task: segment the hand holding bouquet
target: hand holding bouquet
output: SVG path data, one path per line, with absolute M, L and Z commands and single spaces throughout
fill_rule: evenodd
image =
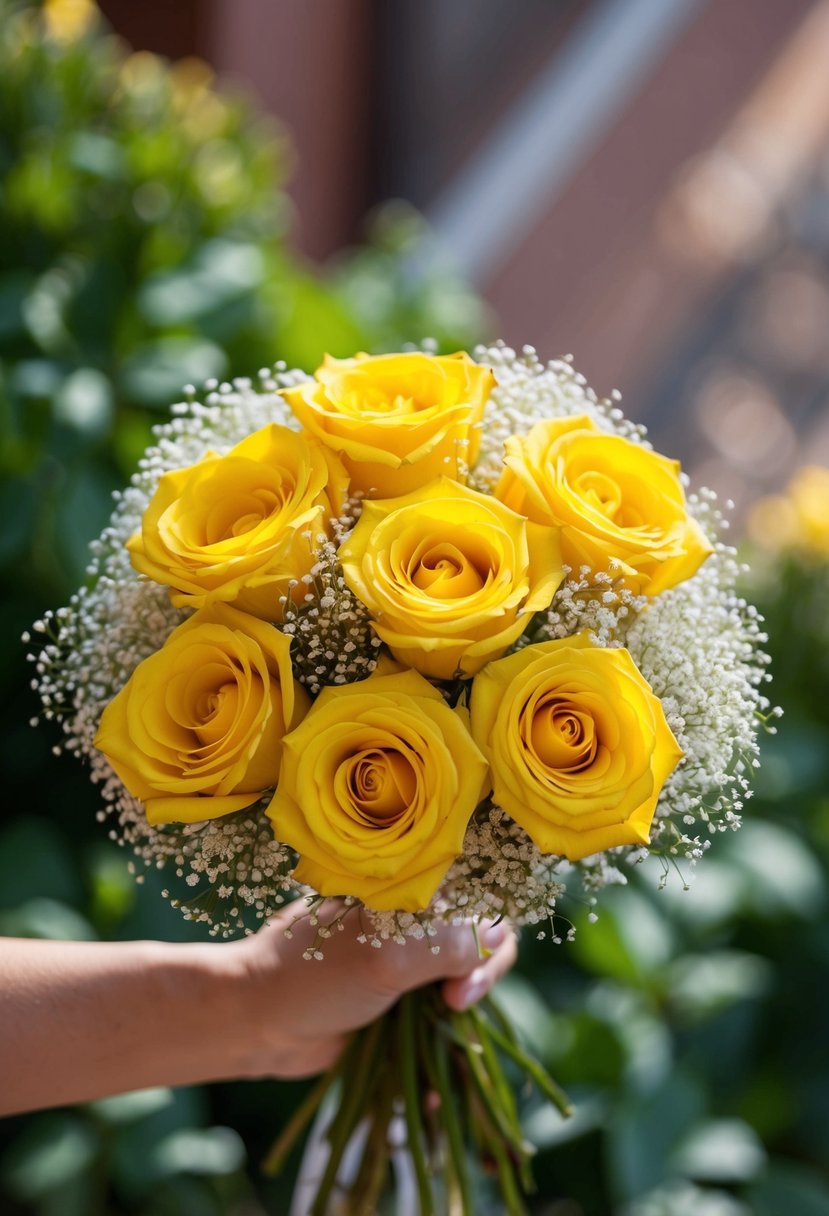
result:
M 716 833 L 737 826 L 756 752 L 756 721 L 768 715 L 760 623 L 734 590 L 738 563 L 717 537 L 722 521 L 712 494 L 687 498 L 679 465 L 654 452 L 612 401 L 598 401 L 565 361 L 542 366 L 533 353 L 496 346 L 470 356 L 414 353 L 326 361 L 313 378 L 279 368 L 251 382 L 209 386 L 204 402 L 193 393 L 163 428 L 94 552 L 93 585 L 39 627 L 52 636 L 37 660 L 45 713 L 62 715 L 70 749 L 88 759 L 114 821 L 113 834 L 147 866 L 170 866 L 193 896 L 170 895 L 187 913 L 225 935 L 301 894 L 318 932 L 307 953 L 315 958 L 346 918 L 357 918 L 366 943 L 395 951 L 409 938 L 433 937 L 441 921 L 509 919 L 567 935 L 561 900 L 589 899 L 649 851 L 664 858 L 665 870 L 697 861 Z M 431 991 L 420 991 L 356 1038 L 277 1147 L 277 1158 L 336 1081 L 342 1097 L 329 1125 L 330 1156 L 312 1212 L 324 1213 L 346 1146 L 358 1129 L 365 1142 L 347 1210 L 369 1213 L 384 1178 L 389 1120 L 402 1111 L 424 1214 L 435 1210 L 434 1166 L 439 1164 L 447 1203 L 471 1213 L 465 1142 L 497 1173 L 507 1211 L 520 1212 L 529 1156 L 500 1059 L 511 1058 L 563 1109 L 562 1097 L 494 1005 L 453 1015 Z M 327 896 L 338 900 L 336 914 L 318 915 Z

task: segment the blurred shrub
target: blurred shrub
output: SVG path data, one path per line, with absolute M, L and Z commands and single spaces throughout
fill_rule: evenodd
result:
M 0 0 L 0 565 L 0 766 L 5 806 L 0 821 L 0 934 L 62 938 L 199 937 L 151 888 L 140 897 L 120 855 L 95 820 L 96 794 L 79 766 L 51 756 L 49 731 L 28 729 L 35 707 L 19 635 L 47 607 L 63 603 L 84 576 L 88 543 L 108 521 L 112 490 L 125 484 L 150 435 L 186 382 L 251 374 L 278 359 L 312 370 L 326 350 L 338 356 L 392 348 L 433 336 L 443 348 L 469 347 L 486 333 L 483 307 L 438 260 L 423 266 L 413 254 L 424 238 L 422 219 L 402 204 L 383 209 L 371 221 L 367 245 L 345 254 L 324 271 L 301 263 L 285 244 L 291 214 L 283 187 L 291 152 L 277 126 L 240 99 L 216 90 L 208 66 L 193 60 L 171 65 L 151 54 L 133 54 L 108 30 L 92 0 Z M 228 1086 L 212 1111 L 209 1090 L 163 1091 L 0 1122 L 0 1210 L 6 1216 L 94 1216 L 125 1212 L 156 1216 L 260 1213 L 239 1134 L 227 1128 L 228 1110 L 257 1150 L 263 1152 L 296 1088 Z M 276 1188 L 273 1210 L 286 1210 L 286 1196 Z
M 507 981 L 516 1013 L 532 999 L 529 1029 L 578 1104 L 575 1119 L 564 1124 L 544 1109 L 529 1110 L 528 1132 L 542 1148 L 536 1169 L 541 1197 L 532 1210 L 540 1216 L 820 1216 L 829 1213 L 829 1068 L 824 997 L 829 984 L 829 509 L 829 469 L 801 472 L 785 495 L 760 505 L 751 520 L 745 593 L 765 617 L 774 678 L 772 696 L 785 710 L 777 732 L 762 739 L 763 760 L 740 832 L 716 839 L 686 892 L 677 874 L 659 891 L 660 869 L 646 862 L 629 885 L 605 893 L 596 925 L 579 913 L 575 944 L 552 952 L 547 943 L 525 942 L 522 976 Z
M 483 316 L 477 300 L 440 267 L 416 276 L 406 258 L 419 221 L 408 212 L 390 211 L 376 220 L 377 241 L 325 276 L 299 264 L 283 245 L 290 213 L 282 188 L 289 152 L 278 129 L 243 101 L 215 90 L 208 65 L 190 59 L 171 65 L 149 53 L 131 54 L 107 29 L 92 0 L 48 0 L 42 8 L 28 1 L 0 0 L 0 389 L 4 535 L 0 555 L 4 568 L 26 554 L 24 573 L 60 601 L 82 576 L 87 542 L 106 521 L 111 490 L 129 476 L 148 439 L 149 423 L 177 399 L 184 383 L 251 373 L 279 358 L 312 369 L 326 349 L 335 354 L 394 346 L 430 335 L 448 345 L 468 345 L 482 335 Z

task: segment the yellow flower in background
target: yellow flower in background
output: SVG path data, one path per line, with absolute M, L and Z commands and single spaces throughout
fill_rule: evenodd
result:
M 364 354 L 341 360 L 327 356 L 312 380 L 282 391 L 304 428 L 341 455 L 354 488 L 375 499 L 406 494 L 441 476 L 465 479 L 464 469 L 474 464 L 479 448 L 479 430 L 486 401 L 495 381 L 490 369 L 477 364 L 465 353 L 440 357 L 418 352 L 370 357 Z
M 366 502 L 351 537 L 338 550 L 347 585 L 370 610 L 376 632 L 396 657 L 424 675 L 439 679 L 472 674 L 515 642 L 534 613 L 547 607 L 563 577 L 557 529 L 530 523 L 495 499 L 444 477 L 413 493 L 388 500 Z
M 165 61 L 158 55 L 149 51 L 134 51 L 122 62 L 119 72 L 120 82 L 126 91 L 133 94 L 142 94 L 153 93 L 165 86 L 167 79 Z
M 176 606 L 198 608 L 217 602 L 232 602 L 240 609 L 273 621 L 281 616 L 279 597 L 288 593 L 289 580 L 300 580 L 315 562 L 315 535 L 327 530 L 331 517 L 341 514 L 346 486 L 345 473 L 336 457 L 321 445 L 292 430 L 272 423 L 247 437 L 223 457 L 210 452 L 195 465 L 163 475 L 143 517 L 142 529 L 127 542 L 133 565 L 140 572 L 171 588 L 171 600 Z
M 416 911 L 426 908 L 455 858 L 462 852 L 465 830 L 471 814 L 488 789 L 487 763 L 470 735 L 464 713 L 449 708 L 438 691 L 415 672 L 407 671 L 324 689 L 299 727 L 285 739 L 279 786 L 268 811 L 277 838 L 293 847 L 300 856 L 294 877 L 328 896 L 353 895 L 374 910 Z
M 661 787 L 683 755 L 668 725 L 662 706 L 626 650 L 596 648 L 583 633 L 570 638 L 529 646 L 486 667 L 473 681 L 470 710 L 473 736 L 490 761 L 494 800 L 526 830 L 541 851 L 574 860 L 624 844 L 648 844 L 651 824 Z
M 99 14 L 98 5 L 91 0 L 46 0 L 42 12 L 48 34 L 59 42 L 70 43 L 79 40 L 95 22 Z
M 800 542 L 806 548 L 820 555 L 829 556 L 829 468 L 818 466 L 804 466 L 790 482 L 788 493 L 794 506 L 799 526 Z
M 191 103 L 199 100 L 213 89 L 215 81 L 215 72 L 207 62 L 196 56 L 188 56 L 169 64 L 168 77 L 174 105 L 182 111 Z
M 167 78 L 169 83 L 172 104 L 177 116 L 177 121 L 192 141 L 198 143 L 201 150 L 199 156 L 203 158 L 211 140 L 221 134 L 227 122 L 229 111 L 227 103 L 215 89 L 215 73 L 207 63 L 196 57 L 186 57 L 170 64 Z
M 713 549 L 698 524 L 688 513 L 678 464 L 621 436 L 602 433 L 588 415 L 540 422 L 525 435 L 510 436 L 505 443 L 505 469 L 494 493 L 500 500 L 533 521 L 562 526 L 562 559 L 577 572 L 582 564 L 605 572 L 615 558 L 626 585 L 637 593 L 654 596 L 692 576 Z
M 144 803 L 150 823 L 194 822 L 215 818 L 251 805 L 276 784 L 280 769 L 283 736 L 297 724 L 310 704 L 307 694 L 293 679 L 290 658 L 290 639 L 274 626 L 222 604 L 197 612 L 175 630 L 161 649 L 143 661 L 103 713 L 95 742 L 129 792 Z
M 765 497 L 755 504 L 749 516 L 748 529 L 750 536 L 758 545 L 771 550 L 795 548 L 822 558 L 829 558 L 829 468 L 808 464 L 797 471 L 783 494 Z

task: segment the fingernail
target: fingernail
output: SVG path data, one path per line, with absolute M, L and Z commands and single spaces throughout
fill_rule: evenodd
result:
M 504 921 L 493 923 L 483 925 L 479 933 L 479 938 L 485 946 L 491 949 L 495 949 L 505 941 L 510 931 L 509 925 Z
M 462 1008 L 466 1009 L 483 997 L 488 990 L 488 983 L 483 969 L 476 969 L 468 977 L 459 994 L 459 1002 Z

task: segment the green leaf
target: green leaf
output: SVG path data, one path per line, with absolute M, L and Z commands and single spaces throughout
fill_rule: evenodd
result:
M 776 919 L 783 914 L 812 919 L 826 902 L 826 883 L 821 867 L 808 847 L 793 833 L 775 824 L 759 820 L 747 820 L 735 840 L 728 842 L 730 856 L 745 875 L 745 903 L 759 916 Z
M 60 508 L 54 516 L 54 541 L 61 566 L 67 578 L 76 585 L 84 581 L 86 568 L 89 561 L 89 544 L 108 522 L 112 509 L 113 480 L 108 470 L 93 465 L 85 469 L 80 465 L 70 471 L 60 490 Z
M 280 281 L 281 316 L 279 331 L 275 336 L 279 354 L 290 365 L 313 371 L 321 362 L 325 353 L 344 358 L 366 345 L 366 335 L 343 305 L 321 284 L 309 275 L 294 273 Z
M 655 1189 L 622 1209 L 617 1216 L 755 1216 L 744 1204 L 726 1192 L 718 1190 L 702 1189 L 688 1182 L 676 1180 Z
M 670 873 L 666 884 L 658 893 L 657 907 L 664 908 L 664 914 L 686 926 L 693 932 L 721 925 L 737 915 L 744 901 L 745 876 L 732 857 L 718 848 L 707 854 L 703 865 L 697 867 L 692 874 L 689 889 L 685 889 L 676 873 Z M 655 891 L 659 888 L 662 878 L 662 859 L 650 856 L 638 867 L 641 877 Z
M 610 888 L 604 893 L 597 923 L 581 925 L 571 949 L 582 964 L 592 971 L 635 986 L 648 986 L 650 979 L 671 957 L 675 949 L 670 922 L 654 905 L 654 901 L 632 887 Z
M 68 160 L 70 165 L 94 177 L 114 182 L 121 181 L 125 175 L 125 166 L 123 152 L 117 141 L 110 136 L 90 131 L 79 131 L 72 136 L 68 152 Z
M 93 1129 L 82 1118 L 71 1114 L 41 1116 L 29 1125 L 19 1139 L 14 1142 L 4 1158 L 0 1172 L 11 1194 L 21 1201 L 35 1201 L 60 1188 L 71 1186 L 93 1160 L 100 1148 Z
M 33 272 L 25 268 L 5 272 L 0 279 L 0 343 L 14 337 L 23 332 L 23 304 L 34 280 Z
M 209 1179 L 186 1175 L 176 1175 L 154 1184 L 149 1207 L 142 1208 L 141 1216 L 224 1216 L 229 1211 L 237 1212 L 237 1204 L 228 1209 L 224 1200 L 216 1193 L 219 1188 L 211 1185 Z M 264 1216 L 264 1210 L 257 1204 L 250 1207 L 249 1216 Z M 245 1216 L 249 1209 L 243 1202 L 239 1207 L 240 1216 Z M 281 1212 L 282 1208 L 272 1209 Z
M 498 1004 L 514 1027 L 521 1040 L 527 1044 L 533 1053 L 544 1059 L 554 1058 L 567 1048 L 569 1027 L 566 1020 L 557 1018 L 543 999 L 535 986 L 524 976 L 514 971 L 503 978 L 497 989 Z
M 829 757 L 826 746 L 826 723 L 815 722 L 799 707 L 794 707 L 790 713 L 788 705 L 785 715 L 776 735 L 763 740 L 760 768 L 753 781 L 756 797 L 767 801 L 784 802 L 790 799 L 800 799 L 805 792 L 819 788 L 824 784 L 829 766 Z
M 636 991 L 606 983 L 592 987 L 585 1004 L 585 1012 L 594 1018 L 607 1023 L 620 1042 L 624 1056 L 623 1078 L 630 1094 L 648 1097 L 669 1083 L 673 1064 L 673 1046 L 669 1028 L 662 1018 L 654 1014 L 648 997 Z M 577 1070 L 580 1058 L 585 1058 L 585 1068 L 590 1069 L 590 1055 L 588 1050 L 574 1060 Z
M 774 1162 L 767 1173 L 752 1187 L 748 1194 L 754 1216 L 826 1216 L 829 1211 L 829 1182 L 816 1171 L 803 1166 L 779 1162 Z
M 106 1122 L 114 1125 L 127 1124 L 146 1118 L 170 1107 L 173 1103 L 173 1093 L 169 1088 L 155 1087 L 116 1095 L 90 1103 L 87 1108 L 92 1114 Z
M 170 1135 L 156 1146 L 147 1165 L 158 1178 L 183 1173 L 202 1175 L 224 1175 L 233 1173 L 243 1167 L 246 1157 L 244 1145 L 238 1133 L 227 1127 L 216 1126 L 204 1129 L 183 1129 Z
M 0 913 L 0 934 L 7 936 L 74 941 L 96 941 L 97 935 L 87 919 L 74 909 L 65 904 L 46 898 L 36 898 L 27 901 L 14 908 Z
M 227 355 L 216 345 L 203 339 L 179 337 L 171 337 L 144 344 L 125 362 L 121 377 L 122 390 L 129 396 L 150 407 L 166 407 L 180 397 L 182 388 L 187 383 L 200 384 L 213 377 L 218 378 L 225 374 L 227 367 Z
M 674 1152 L 670 1164 L 675 1172 L 700 1182 L 739 1183 L 749 1181 L 757 1176 L 766 1163 L 766 1153 L 756 1132 L 744 1121 L 733 1119 L 720 1119 L 710 1121 L 695 1129 L 691 1133 Z
M 709 1018 L 741 1000 L 756 999 L 765 995 L 773 984 L 773 966 L 769 961 L 759 956 L 736 950 L 719 950 L 704 955 L 688 954 L 681 956 L 670 966 L 667 984 L 669 997 L 673 1005 L 685 1015 L 702 1020 Z
M 50 400 L 59 388 L 65 369 L 59 362 L 43 358 L 20 360 L 14 367 L 10 380 L 13 391 L 20 396 Z
M 56 395 L 54 405 L 54 413 L 56 421 L 92 437 L 105 434 L 111 426 L 114 408 L 112 388 L 109 380 L 103 373 L 94 368 L 78 368 L 67 376 Z
M 527 1138 L 541 1151 L 570 1142 L 603 1127 L 608 1114 L 608 1101 L 604 1096 L 568 1088 L 573 1106 L 573 1113 L 566 1119 L 562 1119 L 557 1110 L 549 1104 L 540 1105 L 523 1116 L 522 1123 Z
M 4 875 L 0 890 L 0 908 L 12 908 L 33 898 L 41 896 L 79 907 L 84 893 L 81 882 L 67 845 L 56 825 L 45 819 L 32 816 L 22 816 L 11 821 L 0 833 L 0 856 L 4 863 Z
M 140 460 L 153 438 L 151 421 L 144 414 L 122 410 L 118 416 L 111 444 L 111 451 L 118 469 L 125 481 L 133 474 Z
M 586 1010 L 579 1010 L 560 1020 L 561 1030 L 556 1033 L 560 1043 L 555 1057 L 561 1062 L 556 1064 L 569 1086 L 576 1085 L 614 1086 L 620 1082 L 629 1062 L 626 1044 L 618 1026 Z M 652 1061 L 660 1058 L 655 1052 Z
M 155 274 L 142 285 L 137 297 L 138 309 L 152 326 L 180 325 L 197 320 L 226 305 L 237 297 L 254 292 L 264 280 L 266 269 L 262 252 L 254 245 L 223 240 L 214 240 L 204 245 L 190 266 Z
M 26 550 L 33 532 L 39 504 L 36 488 L 31 478 L 5 477 L 0 484 L 0 517 L 4 521 L 0 534 L 0 564 L 10 563 Z
M 205 1118 L 205 1092 L 197 1088 L 188 1087 L 169 1091 L 156 1091 L 156 1095 L 141 1115 L 112 1124 L 114 1135 L 111 1159 L 111 1169 L 120 1186 L 138 1198 L 153 1192 L 159 1177 L 168 1173 L 166 1163 L 157 1163 L 156 1154 L 159 1147 L 172 1136 L 199 1129 Z
M 670 1177 L 669 1162 L 672 1154 L 688 1135 L 704 1110 L 703 1096 L 697 1081 L 691 1077 L 677 1071 L 670 1075 L 659 1089 L 641 1096 L 630 1095 L 619 1104 L 608 1127 L 609 1164 L 618 1195 L 632 1198 L 654 1188 Z
M 109 935 L 119 923 L 135 902 L 137 890 L 135 879 L 129 872 L 124 850 L 102 842 L 87 852 L 88 879 L 91 886 L 91 895 L 89 907 L 91 919 Z

